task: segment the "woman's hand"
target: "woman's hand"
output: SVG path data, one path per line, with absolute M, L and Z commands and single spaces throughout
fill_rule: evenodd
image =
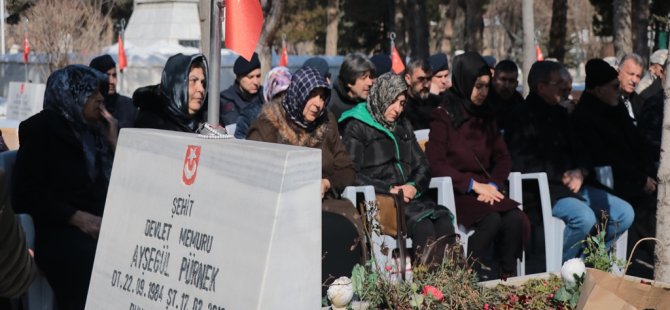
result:
M 572 170 L 565 171 L 562 177 L 562 183 L 567 187 L 573 192 L 576 193 L 580 190 L 584 180 L 584 176 L 581 169 L 576 169 Z
M 393 186 L 391 190 L 390 189 L 390 193 L 395 194 L 397 194 L 401 188 L 403 191 L 403 199 L 405 203 L 409 203 L 416 195 L 417 194 L 417 190 L 414 186 L 407 184 L 400 186 Z
M 327 179 L 322 179 L 321 184 L 321 196 L 322 200 L 325 196 L 325 193 L 329 191 L 331 186 L 330 181 Z
M 472 190 L 478 195 L 477 200 L 483 202 L 491 204 L 491 205 L 502 200 L 504 196 L 495 186 L 488 184 L 482 183 L 476 182 L 478 181 L 473 181 Z
M 77 227 L 82 231 L 97 240 L 99 233 L 102 219 L 100 217 L 84 211 L 76 211 L 69 221 L 70 224 Z
M 105 129 L 104 133 L 113 150 L 115 150 L 118 138 L 118 134 L 119 130 L 118 121 L 106 108 L 103 103 L 100 107 L 101 112 L 100 113 L 104 120 L 103 123 L 103 128 Z

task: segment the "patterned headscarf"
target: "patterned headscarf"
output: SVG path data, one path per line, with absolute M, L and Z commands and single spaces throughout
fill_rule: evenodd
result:
M 282 105 L 287 113 L 287 117 L 300 127 L 305 128 L 309 133 L 313 130 L 326 119 L 326 111 L 330 96 L 330 89 L 323 76 L 315 69 L 311 67 L 304 67 L 296 71 L 292 76 L 291 81 L 286 94 L 282 101 Z M 304 109 L 312 91 L 318 88 L 324 88 L 326 94 L 325 105 L 320 114 L 315 121 L 309 123 L 305 121 L 303 113 Z
M 388 107 L 392 104 L 396 97 L 407 90 L 407 86 L 404 80 L 398 75 L 391 72 L 387 72 L 378 77 L 370 90 L 366 107 L 374 120 L 389 130 L 394 130 L 396 122 L 390 122 L 386 120 L 384 114 Z
M 276 96 L 279 93 L 287 90 L 291 81 L 291 74 L 288 68 L 281 66 L 274 68 L 268 72 L 263 87 L 263 96 L 265 103 L 270 102 L 272 98 Z
M 92 181 L 102 177 L 103 182 L 108 182 L 110 177 L 112 160 L 110 151 L 107 144 L 102 137 L 97 123 L 90 123 L 85 120 L 83 114 L 83 108 L 88 98 L 98 90 L 106 94 L 107 77 L 95 69 L 81 65 L 71 65 L 53 72 L 49 77 L 47 81 L 43 107 L 47 110 L 55 111 L 66 119 L 76 134 L 77 139 L 81 142 L 86 161 L 87 171 Z
M 78 131 L 84 130 L 87 126 L 87 123 L 83 117 L 82 110 L 84 105 L 89 97 L 102 86 L 107 85 L 107 77 L 96 70 L 82 65 L 71 65 L 53 72 L 48 78 L 44 98 L 43 109 L 55 111 L 64 117 Z

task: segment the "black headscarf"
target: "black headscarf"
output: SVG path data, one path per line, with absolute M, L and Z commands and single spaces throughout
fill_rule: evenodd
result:
M 83 108 L 88 98 L 96 92 L 103 90 L 107 83 L 107 76 L 94 69 L 81 65 L 71 65 L 53 72 L 49 77 L 47 81 L 43 105 L 44 109 L 54 111 L 65 118 L 74 132 L 77 139 L 81 142 L 86 161 L 87 171 L 93 181 L 100 175 L 108 182 L 111 172 L 111 161 L 109 147 L 103 138 L 98 123 L 90 123 L 85 120 L 83 114 Z
M 452 75 L 452 85 L 447 94 L 446 108 L 452 117 L 454 126 L 458 128 L 468 118 L 462 111 L 463 107 L 471 116 L 486 118 L 492 115 L 489 106 L 485 103 L 479 106 L 475 105 L 470 98 L 475 84 L 478 77 L 485 75 L 491 77 L 490 69 L 482 56 L 475 52 L 465 52 L 465 53 L 455 57 L 453 62 Z
M 195 62 L 200 60 L 203 64 L 204 68 L 205 81 L 207 81 L 208 65 L 205 56 L 201 54 L 185 55 L 180 53 L 170 57 L 167 62 L 162 73 L 160 86 L 159 87 L 159 92 L 166 102 L 166 109 L 169 116 L 179 120 L 179 122 L 193 129 L 197 127 L 199 122 L 202 118 L 203 113 L 206 109 L 207 95 L 207 91 L 205 91 L 202 105 L 195 118 L 189 115 L 188 106 L 188 78 L 191 66 Z
M 282 101 L 282 105 L 286 111 L 287 117 L 297 125 L 306 129 L 309 133 L 313 130 L 327 118 L 325 113 L 330 97 L 330 89 L 323 76 L 314 67 L 303 67 L 292 75 L 291 82 Z M 310 95 L 313 90 L 318 88 L 324 88 L 326 96 L 325 101 L 325 105 L 319 116 L 314 122 L 308 123 L 304 118 L 303 112 Z

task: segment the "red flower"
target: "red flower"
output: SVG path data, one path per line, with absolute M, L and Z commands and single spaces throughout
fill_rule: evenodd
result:
M 519 298 L 518 296 L 514 294 L 510 294 L 508 297 L 511 303 L 513 304 L 519 302 Z
M 385 268 L 386 271 L 391 271 L 392 270 L 392 266 L 388 266 L 388 264 Z
M 489 305 L 487 302 L 485 305 L 484 303 L 484 308 L 482 309 L 486 310 L 489 310 Z
M 436 300 L 441 301 L 445 298 L 443 294 L 440 290 L 433 286 L 427 285 L 425 285 L 422 294 L 425 296 L 432 295 L 432 298 Z

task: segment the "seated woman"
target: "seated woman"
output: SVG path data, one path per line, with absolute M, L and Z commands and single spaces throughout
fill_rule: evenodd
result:
M 252 140 L 301 146 L 322 149 L 322 180 L 321 184 L 322 206 L 322 249 L 323 253 L 322 270 L 323 282 L 343 276 L 350 276 L 354 265 L 365 261 L 366 252 L 362 243 L 364 240 L 363 236 L 362 221 L 350 201 L 343 199 L 337 199 L 344 188 L 354 182 L 355 174 L 351 161 L 341 141 L 336 121 L 332 113 L 327 111 L 326 106 L 329 100 L 330 91 L 324 79 L 317 70 L 311 67 L 303 67 L 293 74 L 290 85 L 285 95 L 265 104 L 257 119 L 248 130 L 247 139 Z M 321 294 L 325 294 L 325 286 Z
M 433 257 L 421 257 L 422 261 L 428 263 L 441 263 L 444 256 L 446 244 L 456 244 L 456 236 L 449 211 L 426 198 L 422 193 L 428 189 L 430 178 L 428 163 L 424 154 L 421 150 L 408 120 L 400 117 L 405 105 L 407 86 L 401 77 L 392 73 L 385 73 L 378 77 L 370 90 L 367 103 L 361 103 L 341 115 L 340 122 L 344 129 L 342 140 L 350 154 L 357 172 L 356 185 L 373 185 L 377 193 L 398 193 L 401 188 L 407 205 L 405 211 L 407 226 L 417 253 L 428 252 L 427 245 L 439 240 Z
M 446 99 L 433 113 L 428 143 L 426 147 L 426 154 L 434 176 L 448 176 L 452 178 L 454 188 L 458 222 L 468 228 L 475 228 L 475 233 L 468 240 L 468 255 L 477 260 L 483 258 L 489 248 L 495 241 L 499 254 L 501 276 L 510 276 L 516 274 L 516 258 L 520 257 L 523 244 L 523 235 L 529 231 L 528 220 L 523 212 L 516 207 L 520 204 L 505 197 L 501 192 L 512 166 L 511 158 L 495 123 L 494 117 L 485 103 L 491 78 L 490 70 L 482 57 L 472 51 L 454 58 L 453 71 L 453 86 L 446 94 Z M 482 267 L 477 263 L 476 268 Z
M 118 126 L 116 121 L 104 107 L 102 92 L 106 92 L 107 78 L 96 70 L 79 65 L 72 65 L 53 72 L 47 80 L 44 102 L 44 110 L 21 123 L 19 129 L 21 145 L 18 151 L 14 171 L 13 204 L 19 212 L 27 212 L 33 217 L 35 225 L 35 260 L 53 288 L 59 310 L 84 309 L 110 176 Z
M 208 69 L 206 57 L 201 54 L 190 55 L 176 54 L 168 59 L 163 71 L 160 84 L 138 88 L 133 95 L 133 102 L 140 108 L 134 127 L 143 128 L 151 128 L 187 132 L 199 132 L 204 121 L 204 113 L 207 96 L 206 86 Z

